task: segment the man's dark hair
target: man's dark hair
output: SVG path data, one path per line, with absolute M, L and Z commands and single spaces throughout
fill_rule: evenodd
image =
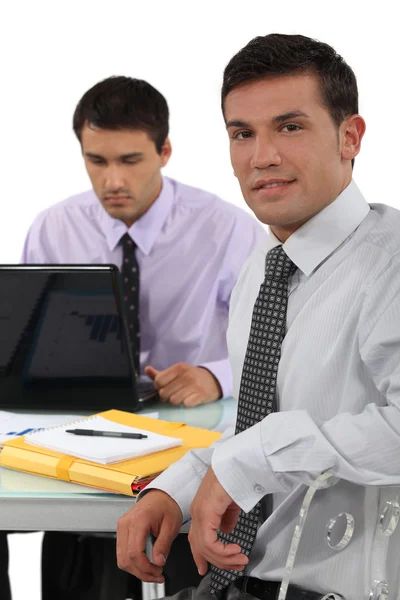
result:
M 160 154 L 169 131 L 169 112 L 167 103 L 163 95 L 146 81 L 122 76 L 113 76 L 98 83 L 86 92 L 77 105 L 73 118 L 73 129 L 80 142 L 82 130 L 86 123 L 99 128 L 112 130 L 127 129 L 138 130 L 146 132 L 155 144 L 158 153 Z
M 329 45 L 302 35 L 268 34 L 270 35 L 255 37 L 231 59 L 224 71 L 221 99 L 223 113 L 226 96 L 235 88 L 241 84 L 271 76 L 289 75 L 308 71 L 317 74 L 319 78 L 321 99 L 337 127 L 348 117 L 358 113 L 358 93 L 356 77 L 353 71 L 340 55 Z

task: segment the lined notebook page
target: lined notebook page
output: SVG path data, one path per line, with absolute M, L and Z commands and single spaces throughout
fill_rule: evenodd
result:
M 173 438 L 148 431 L 119 424 L 99 416 L 95 416 L 64 425 L 30 433 L 25 436 L 25 442 L 51 450 L 101 464 L 110 464 L 143 456 L 182 445 L 182 440 Z M 66 433 L 66 429 L 78 429 L 138 433 L 148 435 L 146 439 L 132 439 L 84 436 Z

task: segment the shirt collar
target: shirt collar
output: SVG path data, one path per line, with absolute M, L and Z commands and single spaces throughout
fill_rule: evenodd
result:
M 174 189 L 171 181 L 167 178 L 163 177 L 161 191 L 158 197 L 142 217 L 141 217 L 129 228 L 120 220 L 112 217 L 103 209 L 100 220 L 100 225 L 106 237 L 108 247 L 110 251 L 114 250 L 125 233 L 128 232 L 130 236 L 141 251 L 146 255 L 150 253 L 164 225 L 167 218 L 170 213 L 174 198 Z
M 289 257 L 307 277 L 335 250 L 341 245 L 360 224 L 367 215 L 370 208 L 353 179 L 350 183 L 334 201 L 313 217 L 289 237 L 287 241 L 283 244 L 283 248 Z M 267 252 L 281 243 L 269 229 Z

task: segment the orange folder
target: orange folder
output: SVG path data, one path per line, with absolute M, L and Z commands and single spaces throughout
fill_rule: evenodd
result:
M 104 465 L 84 460 L 29 444 L 25 441 L 24 436 L 5 442 L 3 449 L 0 454 L 0 465 L 8 468 L 57 479 L 132 496 L 151 479 L 163 471 L 186 454 L 191 449 L 207 447 L 220 438 L 221 433 L 186 425 L 184 423 L 164 421 L 117 410 L 109 410 L 98 414 L 102 417 L 121 424 L 142 429 L 183 440 L 184 445 L 141 457 L 112 464 Z

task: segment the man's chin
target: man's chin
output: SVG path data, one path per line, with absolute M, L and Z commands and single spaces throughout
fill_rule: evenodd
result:
M 132 223 L 137 219 L 137 215 L 132 213 L 131 211 L 127 211 L 126 208 L 120 207 L 116 207 L 106 206 L 102 205 L 106 211 L 112 218 L 120 220 L 127 223 Z
M 253 211 L 256 218 L 262 223 L 271 227 L 275 226 L 278 227 L 285 227 L 294 224 L 301 219 L 301 215 L 294 214 L 287 210 L 286 207 L 265 207 L 261 207 L 257 206 Z

